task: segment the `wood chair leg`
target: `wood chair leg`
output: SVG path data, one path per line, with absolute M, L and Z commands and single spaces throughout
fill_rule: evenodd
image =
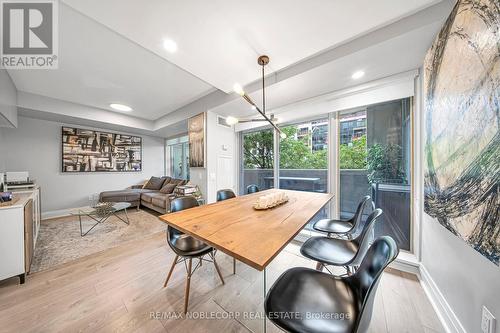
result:
M 191 276 L 192 262 L 192 258 L 189 258 L 188 263 L 187 276 L 185 290 L 185 297 L 184 310 L 184 314 L 188 313 L 187 312 L 189 300 L 190 282 Z
M 323 264 L 320 262 L 318 262 L 316 266 L 316 270 L 319 271 L 323 271 Z
M 237 259 L 233 258 L 233 274 L 236 274 L 236 260 Z
M 166 287 L 171 276 L 173 272 L 175 266 L 176 266 L 178 258 L 178 255 L 176 255 L 170 269 L 164 284 L 163 286 L 164 288 Z
M 225 284 L 225 282 L 221 273 L 218 265 L 215 258 L 215 255 L 212 255 L 212 259 L 217 272 L 222 283 L 223 284 Z

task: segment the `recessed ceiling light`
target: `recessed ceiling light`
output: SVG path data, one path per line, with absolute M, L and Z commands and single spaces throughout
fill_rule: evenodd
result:
M 171 53 L 175 53 L 177 50 L 177 43 L 174 41 L 170 39 L 164 39 L 163 44 L 164 49 Z
M 352 74 L 352 79 L 358 79 L 364 76 L 365 74 L 365 72 L 363 71 L 357 71 Z
M 132 108 L 126 105 L 114 103 L 108 105 L 115 110 L 120 111 L 128 112 L 133 110 Z

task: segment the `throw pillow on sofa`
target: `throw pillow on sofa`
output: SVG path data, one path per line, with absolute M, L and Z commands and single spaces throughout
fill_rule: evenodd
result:
M 174 189 L 178 186 L 177 184 L 169 183 L 167 184 L 165 184 L 160 190 L 160 192 L 165 194 L 169 194 L 173 193 Z
M 155 177 L 153 175 L 143 188 L 145 189 L 154 190 L 160 190 L 165 180 L 165 177 Z
M 170 180 L 170 184 L 180 185 L 184 185 L 187 181 L 182 179 L 176 179 L 174 178 Z

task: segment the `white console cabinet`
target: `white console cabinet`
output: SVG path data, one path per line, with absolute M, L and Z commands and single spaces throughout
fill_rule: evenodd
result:
M 19 191 L 13 193 L 13 199 L 10 203 L 1 205 L 0 210 L 0 280 L 15 276 L 19 276 L 21 284 L 25 282 L 25 275 L 29 273 L 39 229 L 41 216 L 40 203 L 40 188 L 36 188 L 28 191 Z

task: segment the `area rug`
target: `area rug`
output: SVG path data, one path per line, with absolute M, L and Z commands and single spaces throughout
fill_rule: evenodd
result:
M 166 230 L 167 225 L 158 219 L 158 214 L 151 213 L 147 211 L 131 209 L 128 213 L 130 225 L 124 223 L 114 216 L 110 217 L 107 221 L 98 225 L 85 236 L 81 237 L 78 216 L 71 216 L 52 219 L 42 220 L 31 269 L 31 273 L 52 268 L 58 265 L 114 247 L 133 240 L 142 238 L 148 235 Z M 82 218 L 83 231 L 88 230 L 95 222 L 87 218 Z M 119 213 L 122 218 L 124 213 Z

